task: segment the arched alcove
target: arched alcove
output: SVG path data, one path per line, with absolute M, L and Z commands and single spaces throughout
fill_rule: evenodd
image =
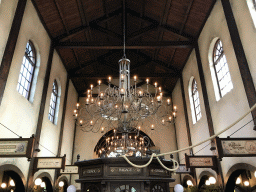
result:
M 14 189 L 12 190 L 17 191 L 17 189 L 19 189 L 18 191 L 20 192 L 25 192 L 25 178 L 23 174 L 19 168 L 14 165 L 10 164 L 6 164 L 1 166 L 0 167 L 0 174 L 4 175 L 3 176 L 1 181 L 0 182 L 1 183 L 6 183 L 7 185 L 7 189 L 9 190 Z
M 252 190 L 256 189 L 256 180 L 255 175 L 256 167 L 253 166 L 249 164 L 244 163 L 240 163 L 232 166 L 229 170 L 225 178 L 225 183 L 226 183 L 225 187 L 225 191 L 227 191 L 227 192 L 231 190 L 233 191 L 236 189 L 238 189 L 240 191 L 254 191 Z M 248 182 L 248 186 L 244 183 L 247 182 Z

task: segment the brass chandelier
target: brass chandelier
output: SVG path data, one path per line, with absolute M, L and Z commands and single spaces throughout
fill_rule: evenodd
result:
M 121 133 L 123 137 L 117 138 L 116 134 L 112 141 L 106 139 L 106 148 L 103 150 L 114 151 L 119 154 L 127 153 L 132 150 L 135 151 L 148 150 L 143 137 L 143 141 L 137 141 L 136 138 L 130 138 L 128 133 L 133 133 L 137 134 L 143 125 L 150 126 L 151 131 L 161 126 L 165 126 L 175 121 L 177 110 L 176 106 L 172 107 L 171 100 L 169 99 L 163 100 L 163 90 L 158 85 L 156 81 L 153 86 L 149 85 L 149 78 L 146 79 L 146 88 L 137 87 L 138 77 L 134 75 L 133 79 L 134 85 L 131 87 L 130 70 L 130 60 L 126 58 L 125 49 L 125 21 L 123 21 L 124 25 L 123 32 L 124 40 L 124 56 L 119 61 L 119 86 L 113 85 L 112 82 L 112 77 L 108 76 L 108 84 L 106 89 L 102 85 L 101 80 L 98 80 L 98 84 L 95 88 L 92 84 L 87 91 L 87 96 L 82 105 L 78 103 L 74 112 L 74 116 L 76 119 L 76 123 L 83 132 L 105 133 L 111 130 L 115 130 L 116 133 Z M 153 94 L 149 91 L 154 87 L 155 90 Z M 125 15 L 125 8 L 123 5 L 123 15 Z M 93 97 L 95 92 L 97 92 L 96 97 Z

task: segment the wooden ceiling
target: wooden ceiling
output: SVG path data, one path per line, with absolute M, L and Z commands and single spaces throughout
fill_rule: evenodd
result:
M 89 87 L 92 82 L 95 86 L 98 79 L 106 82 L 108 76 L 118 77 L 119 72 L 118 61 L 123 57 L 123 27 L 125 22 L 126 36 L 126 57 L 131 60 L 131 75 L 136 74 L 143 80 L 149 78 L 152 83 L 156 81 L 160 84 L 167 93 L 170 94 L 180 76 L 182 70 L 214 5 L 217 0 L 111 0 L 32 0 L 41 20 L 53 42 L 66 68 L 71 79 L 79 94 L 83 94 Z M 125 7 L 125 19 L 123 19 L 123 13 Z

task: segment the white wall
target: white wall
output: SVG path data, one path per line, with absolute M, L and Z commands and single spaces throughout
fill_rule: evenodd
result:
M 249 107 L 239 69 L 230 36 L 223 10 L 220 0 L 218 0 L 215 5 L 205 25 L 199 38 L 199 47 L 203 68 L 213 123 L 215 133 L 217 133 L 225 128 L 236 120 L 249 110 Z M 193 145 L 203 140 L 209 136 L 208 126 L 206 117 L 201 85 L 197 66 L 197 62 L 194 49 L 193 50 L 184 68 L 183 73 L 185 92 L 185 96 L 187 103 L 189 123 L 191 130 L 191 136 Z M 209 63 L 209 48 L 212 41 L 216 36 L 220 38 L 223 44 L 224 51 L 226 56 L 234 88 L 222 98 L 218 101 L 216 101 Z M 242 41 L 245 50 L 252 76 L 255 83 L 255 62 L 254 49 L 256 37 L 255 36 L 255 30 L 252 21 L 248 12 L 248 8 L 245 1 L 241 1 L 231 0 L 232 6 Z M 198 85 L 199 96 L 202 113 L 202 118 L 197 123 L 193 124 L 192 121 L 188 90 L 189 81 L 192 76 L 194 77 Z M 255 166 L 256 164 L 253 158 L 223 158 L 222 164 L 224 178 L 231 166 L 237 163 L 247 163 Z M 255 137 L 256 133 L 253 129 L 253 123 L 251 122 L 242 130 L 233 135 L 233 137 Z M 228 131 L 220 135 L 220 137 L 225 137 L 229 135 L 252 119 L 251 115 L 249 115 Z M 176 100 L 175 99 L 180 97 L 180 93 L 177 91 L 179 84 L 178 82 L 174 90 L 174 104 L 180 105 L 180 101 Z M 210 146 L 196 154 L 199 155 L 211 155 L 212 153 L 209 149 Z M 197 176 L 199 176 L 202 171 L 206 170 L 212 172 L 210 169 L 197 169 Z M 194 148 L 194 153 L 206 145 L 206 144 Z M 176 124 L 180 133 L 183 125 L 178 125 L 182 123 L 176 123 Z M 182 143 L 183 139 L 180 138 L 178 132 L 178 143 Z M 180 149 L 185 146 L 179 146 Z
M 6 44 L 9 34 L 12 24 L 13 19 L 17 6 L 18 0 L 1 0 L 0 7 L 0 38 L 0 60 L 2 60 L 2 58 L 5 48 Z M 1 61 L 0 64 L 1 66 Z
M 41 101 L 50 46 L 50 39 L 39 19 L 36 11 L 30 0 L 28 0 L 21 26 L 9 74 L 2 102 L 0 108 L 0 122 L 13 131 L 24 138 L 27 138 L 36 133 L 37 123 Z M 56 51 L 54 51 L 52 66 L 47 94 L 40 141 L 41 146 L 39 146 L 41 152 L 37 153 L 39 157 L 56 156 L 58 147 L 63 106 L 67 77 L 67 73 Z M 33 99 L 28 100 L 18 93 L 17 88 L 18 79 L 23 58 L 28 40 L 31 40 L 35 46 L 37 53 L 38 65 L 37 70 L 38 72 L 33 91 Z M 74 125 L 73 112 L 77 98 L 77 93 L 71 81 L 70 82 L 65 122 L 61 155 L 67 154 L 67 164 L 71 164 L 72 150 Z M 12 21 L 10 21 L 16 8 L 17 1 L 11 1 L 3 0 L 0 6 L 0 35 L 3 34 L 0 41 L 0 55 L 5 48 L 5 39 L 7 39 Z M 54 79 L 57 79 L 61 88 L 60 103 L 58 113 L 58 120 L 56 125 L 48 120 L 48 116 L 51 92 Z M 0 166 L 7 164 L 12 164 L 18 167 L 23 174 L 26 181 L 29 168 L 29 163 L 26 158 L 0 158 Z M 0 138 L 16 138 L 18 137 L 0 125 Z M 35 177 L 43 172 L 48 172 L 54 179 L 54 171 L 46 170 L 40 170 L 35 175 Z

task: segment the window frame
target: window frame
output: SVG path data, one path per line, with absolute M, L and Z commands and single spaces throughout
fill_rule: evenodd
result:
M 52 88 L 50 102 L 49 108 L 48 119 L 54 124 L 55 124 L 56 118 L 57 109 L 59 94 L 59 88 L 56 78 L 53 83 Z M 55 103 L 55 108 L 52 108 L 52 102 L 54 103 Z M 53 114 L 51 114 L 51 110 L 53 110 Z M 55 102 L 54 102 L 53 97 L 54 95 L 55 101 Z M 52 117 L 52 120 L 49 118 Z
M 223 48 L 223 44 L 219 37 L 215 42 L 214 45 L 212 52 L 212 65 L 214 70 L 216 82 L 217 84 L 218 93 L 220 98 L 224 97 L 225 95 L 233 89 L 233 85 L 229 68 L 226 56 Z M 219 71 L 225 70 L 223 68 L 223 67 L 227 67 L 228 68 L 228 72 L 226 73 L 221 77 L 222 79 L 228 74 L 230 77 L 230 81 L 232 85 L 232 88 L 228 91 L 226 91 L 223 95 L 222 91 L 224 91 L 225 87 L 229 85 L 227 84 L 224 85 L 226 86 L 222 89 L 221 89 L 219 77 L 218 75 L 220 72 L 218 74 L 216 67 L 216 65 L 220 64 L 220 60 L 224 58 L 222 57 L 225 57 L 226 63 L 221 67 Z M 214 61 L 215 60 L 215 56 L 217 51 L 220 53 L 219 57 Z M 218 51 L 217 47 L 220 43 L 222 52 Z
M 196 80 L 194 79 L 196 78 L 193 78 L 191 86 L 191 95 L 193 103 L 194 114 L 196 122 L 198 122 L 202 117 L 201 111 L 200 102 L 199 94 Z M 196 109 L 199 108 L 199 110 L 200 110 L 198 114 L 197 115 Z M 196 93 L 198 93 L 198 97 L 196 99 L 195 97 Z M 198 104 L 196 107 L 196 100 L 198 100 Z M 200 113 L 200 118 L 198 118 L 198 116 Z M 194 88 L 195 86 L 195 90 L 194 92 Z
M 26 49 L 23 57 L 23 61 L 25 57 L 26 60 L 25 62 L 22 61 L 22 63 L 20 71 L 18 80 L 17 91 L 24 97 L 28 100 L 30 99 L 32 87 L 33 81 L 34 79 L 37 62 L 37 53 L 34 45 L 32 41 L 30 40 L 29 40 L 26 45 Z M 29 87 L 27 90 L 21 83 L 21 79 L 19 82 L 20 76 L 24 77 L 26 82 L 27 80 L 29 83 Z M 25 77 L 23 75 L 23 74 L 24 68 L 21 73 L 22 67 L 25 68 L 26 68 L 27 71 L 26 74 L 29 73 L 31 74 L 30 79 L 31 77 L 30 81 Z M 25 63 L 26 61 L 33 67 L 32 74 L 29 70 L 25 65 Z M 26 96 L 25 96 L 19 92 L 20 91 L 20 87 L 22 87 L 22 93 L 25 91 L 27 92 Z M 31 51 L 34 59 L 34 63 L 31 59 L 29 55 Z M 28 54 L 28 48 L 27 50 L 28 44 L 31 49 L 31 50 Z

